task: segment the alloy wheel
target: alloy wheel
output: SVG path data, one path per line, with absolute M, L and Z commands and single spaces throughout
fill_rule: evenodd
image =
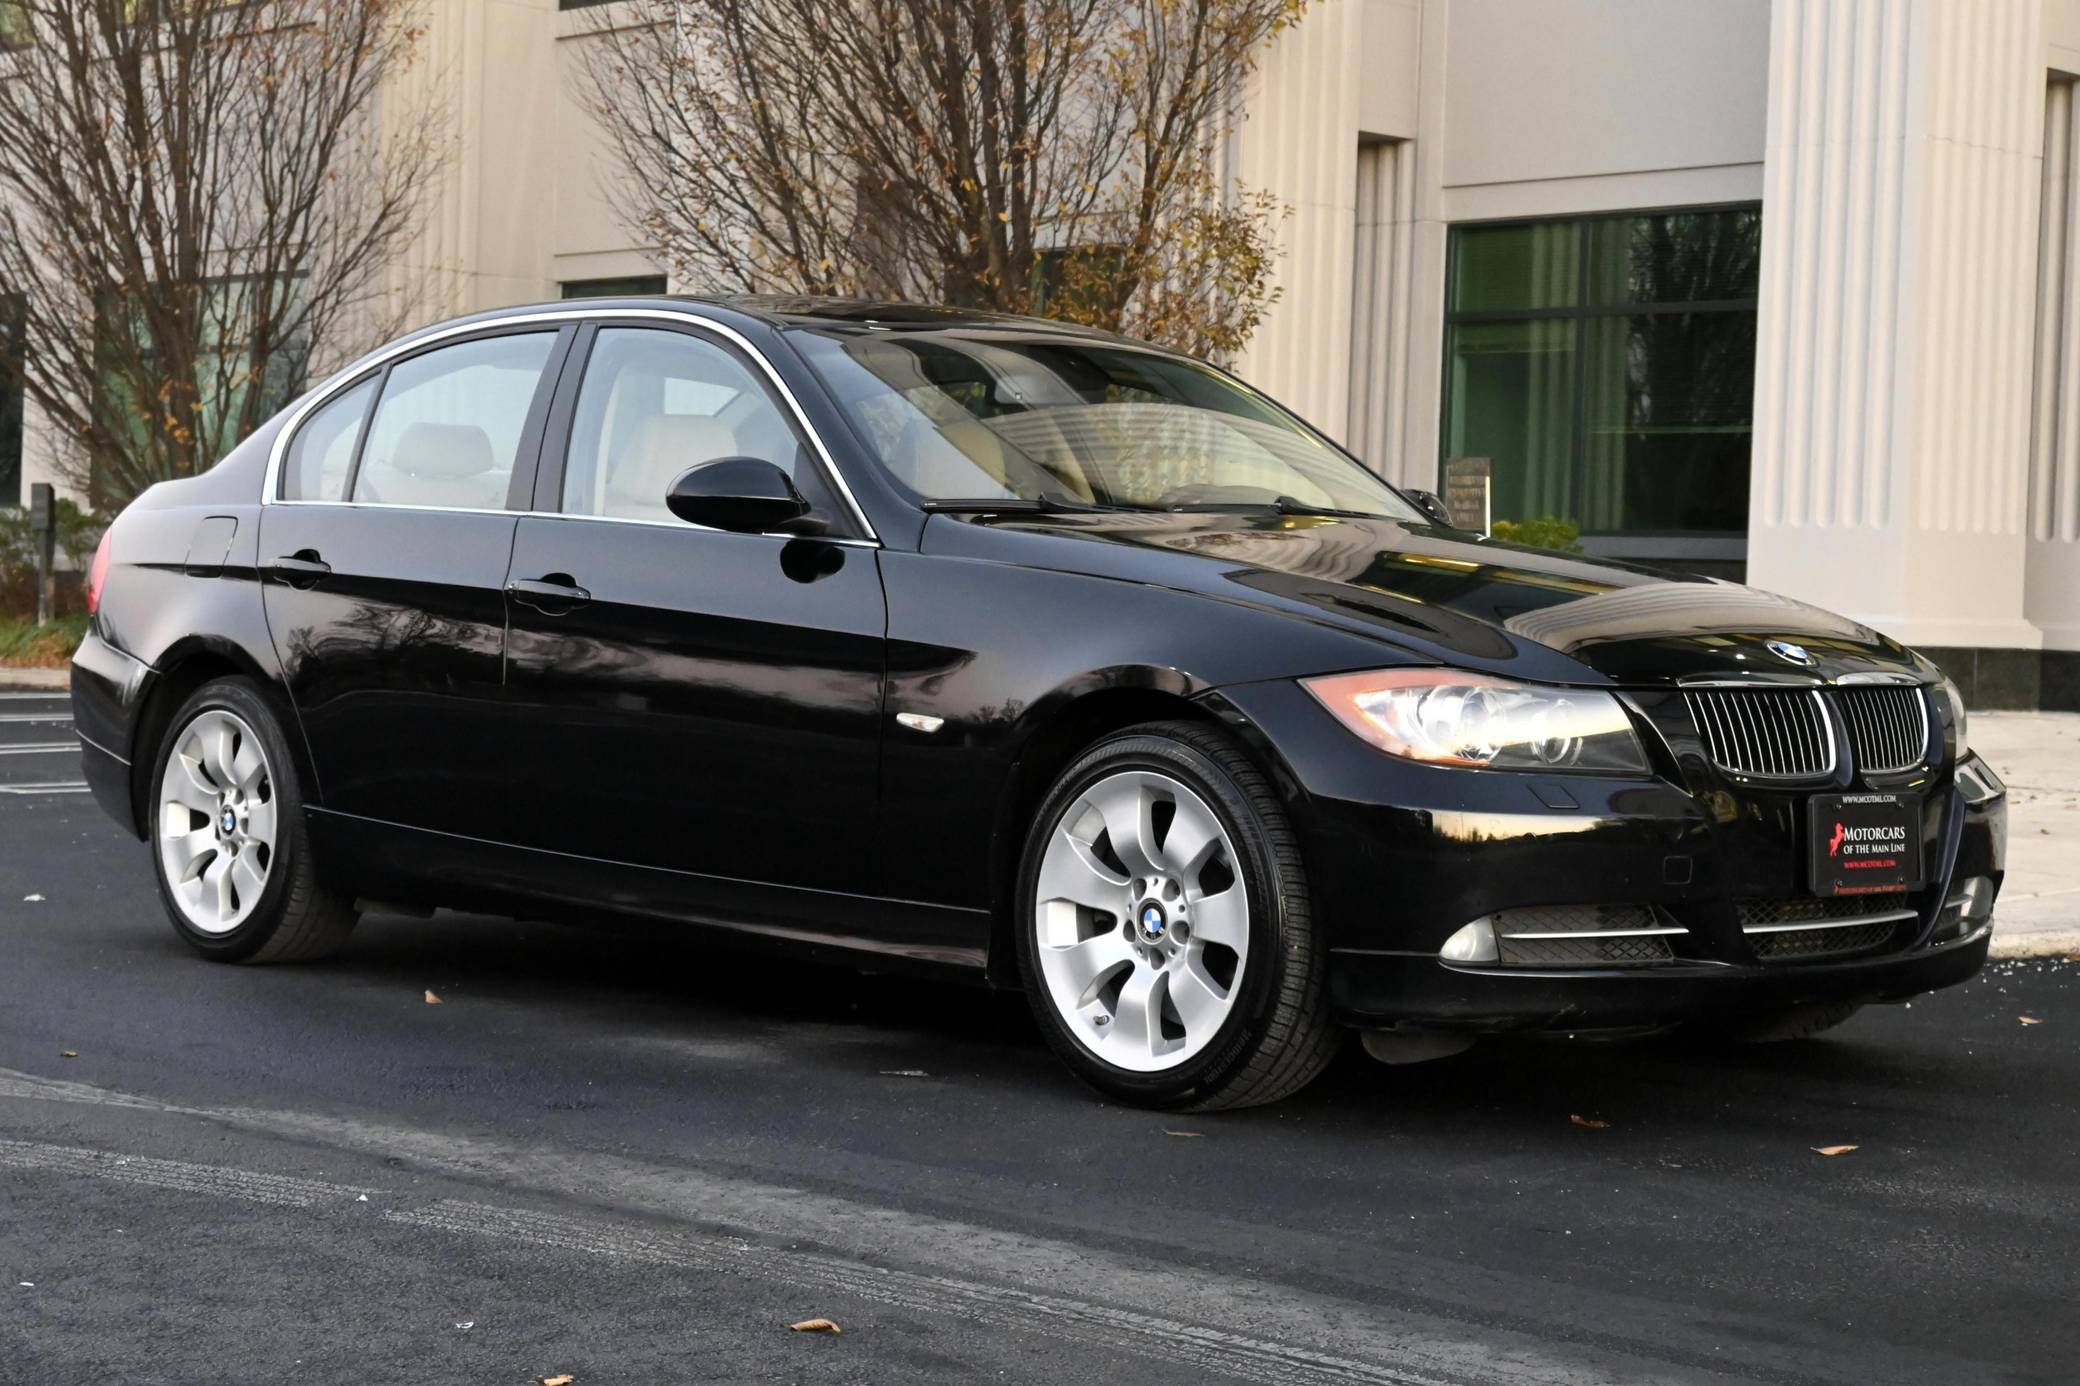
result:
M 162 776 L 157 826 L 158 853 L 170 895 L 186 922 L 200 933 L 215 935 L 228 934 L 249 916 L 263 895 L 275 852 L 278 828 L 273 778 L 261 740 L 245 721 L 224 709 L 212 708 L 195 717 L 173 740 Z
M 1250 917 L 1246 889 L 1233 845 L 1215 812 L 1200 795 L 1176 778 L 1150 770 L 1114 773 L 1094 783 L 1071 801 L 1052 828 L 1037 874 L 1035 909 L 1039 965 L 1053 1008 L 1081 1045 L 1108 1063 L 1137 1073 L 1175 1068 L 1204 1050 L 1229 1018 L 1247 962 Z

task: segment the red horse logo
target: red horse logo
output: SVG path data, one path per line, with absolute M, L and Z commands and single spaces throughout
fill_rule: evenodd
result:
M 1846 837 L 1846 826 L 1838 820 L 1834 828 L 1834 832 L 1829 844 L 1829 857 L 1837 856 L 1840 848 Z

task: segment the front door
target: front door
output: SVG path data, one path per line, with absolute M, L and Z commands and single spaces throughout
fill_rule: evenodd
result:
M 509 578 L 508 697 L 524 736 L 513 760 L 523 779 L 508 808 L 516 841 L 533 848 L 678 873 L 696 895 L 703 881 L 728 894 L 732 883 L 787 887 L 800 894 L 871 891 L 885 610 L 875 547 L 861 542 L 800 434 L 747 356 L 693 329 L 604 325 L 577 345 L 584 373 L 565 405 L 567 448 L 548 443 L 536 508 L 518 527 Z M 669 483 L 688 467 L 727 456 L 754 456 L 786 467 L 829 527 L 829 537 L 803 538 L 710 531 L 674 519 L 664 503 Z
M 323 809 L 413 827 L 472 834 L 481 832 L 483 803 L 496 801 L 511 764 L 501 727 L 506 575 L 518 516 L 508 497 L 527 487 L 553 380 L 552 365 L 573 333 L 550 330 L 502 331 L 406 355 L 334 395 L 300 424 L 285 453 L 277 495 L 264 507 L 259 538 L 267 618 L 317 775 L 316 798 Z

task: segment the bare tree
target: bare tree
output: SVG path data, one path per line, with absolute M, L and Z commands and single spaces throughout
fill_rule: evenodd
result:
M 118 505 L 154 482 L 205 469 L 299 389 L 314 352 L 337 358 L 381 331 L 376 310 L 385 267 L 414 235 L 421 190 L 446 153 L 435 112 L 380 109 L 421 35 L 412 0 L 265 0 L 237 6 L 215 0 L 0 0 L 14 46 L 0 53 L 0 287 L 20 309 L 20 350 L 0 364 L 76 447 L 58 465 L 101 506 Z
M 1155 338 L 1204 355 L 1228 355 L 1241 347 L 1270 303 L 1278 204 L 1265 194 L 1224 185 L 1221 153 L 1234 124 L 1235 98 L 1267 39 L 1299 19 L 1307 0 L 632 0 L 591 36 L 584 70 L 588 100 L 627 171 L 626 213 L 682 281 L 741 291 L 929 299 L 1011 312 L 1039 312 Z

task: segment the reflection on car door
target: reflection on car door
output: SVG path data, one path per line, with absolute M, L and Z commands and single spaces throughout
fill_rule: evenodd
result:
M 316 770 L 323 809 L 399 824 L 457 832 L 478 832 L 481 805 L 505 775 L 508 755 L 495 720 L 501 709 L 505 579 L 516 521 L 508 492 L 528 488 L 554 378 L 552 367 L 573 330 L 501 331 L 400 358 L 330 400 L 302 421 L 285 451 L 277 501 L 264 507 L 260 538 L 267 618 Z
M 518 526 L 509 589 L 508 693 L 525 733 L 518 838 L 525 846 L 732 882 L 857 892 L 873 879 L 870 826 L 875 808 L 885 611 L 875 547 L 843 539 L 857 533 L 795 426 L 747 356 L 695 330 L 607 325 L 580 339 L 572 360 L 586 359 L 582 379 L 568 380 L 556 415 L 568 418 L 568 448 L 558 448 L 553 427 L 535 508 Z M 678 522 L 663 503 L 669 483 L 688 467 L 727 456 L 758 456 L 788 469 L 832 536 L 808 538 L 718 532 Z

